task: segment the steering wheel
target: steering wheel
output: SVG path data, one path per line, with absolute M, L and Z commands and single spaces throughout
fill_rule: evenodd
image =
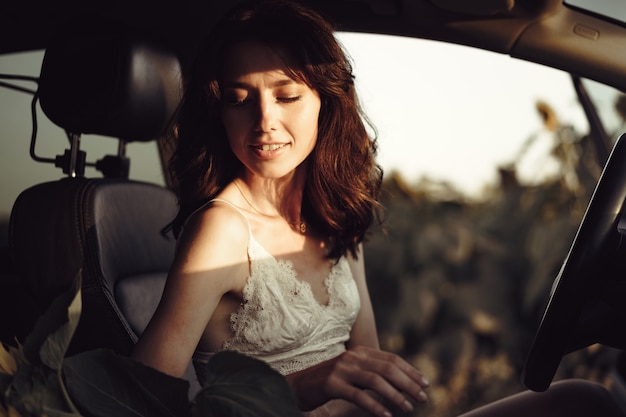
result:
M 623 134 L 616 142 L 604 168 L 573 242 L 552 287 L 549 300 L 522 372 L 522 381 L 526 387 L 534 391 L 545 391 L 549 386 L 564 355 L 595 343 L 606 344 L 621 348 L 626 347 L 623 334 L 624 312 L 622 295 L 626 289 L 625 275 L 615 273 L 619 265 L 615 259 L 623 248 L 621 242 L 626 232 L 622 227 L 626 222 L 626 216 L 622 221 L 622 213 L 626 196 L 626 134 Z

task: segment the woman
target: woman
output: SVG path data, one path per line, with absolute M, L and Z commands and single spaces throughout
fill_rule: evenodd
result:
M 180 212 L 173 225 L 175 232 L 180 234 L 177 252 L 160 306 L 135 349 L 134 358 L 172 375 L 181 376 L 193 355 L 198 371 L 211 353 L 230 348 L 263 360 L 288 377 L 303 410 L 311 410 L 334 398 L 343 398 L 378 416 L 390 416 L 386 402 L 407 412 L 413 409 L 412 401 L 426 401 L 424 376 L 401 358 L 378 350 L 378 342 L 365 278 L 360 244 L 375 217 L 381 172 L 374 160 L 376 147 L 363 122 L 355 92 L 350 64 L 327 22 L 309 10 L 291 3 L 267 2 L 237 9 L 210 36 L 189 80 L 176 128 L 178 143 L 172 166 L 180 200 Z
M 182 376 L 192 357 L 201 382 L 203 369 L 213 353 L 228 348 L 265 361 L 287 378 L 302 409 L 317 415 L 370 415 L 389 417 L 395 412 L 411 412 L 417 403 L 426 401 L 427 378 L 397 355 L 380 351 L 364 271 L 361 245 L 367 230 L 377 218 L 381 171 L 375 162 L 376 144 L 364 124 L 355 91 L 350 63 L 334 37 L 332 27 L 316 13 L 291 2 L 265 1 L 239 7 L 218 25 L 198 54 L 198 61 L 186 84 L 186 93 L 176 122 L 176 150 L 171 166 L 179 197 L 180 211 L 172 226 L 178 237 L 178 248 L 159 307 L 134 350 L 133 357 L 170 375 Z

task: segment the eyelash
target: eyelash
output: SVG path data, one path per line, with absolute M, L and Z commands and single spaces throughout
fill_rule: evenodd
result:
M 250 101 L 247 99 L 240 100 L 236 99 L 230 99 L 226 102 L 230 105 L 234 107 L 239 107 L 244 105 L 248 103 Z
M 249 98 L 238 100 L 240 99 L 233 99 L 227 100 L 228 104 L 234 107 L 238 107 L 243 106 L 247 104 L 251 101 Z M 288 104 L 296 102 L 300 100 L 301 96 L 299 94 L 298 96 L 284 97 L 277 97 L 277 101 L 282 102 L 280 103 Z
M 284 97 L 280 98 L 279 96 L 278 100 L 284 103 L 292 103 L 300 100 L 301 98 L 301 96 L 297 95 L 299 96 Z

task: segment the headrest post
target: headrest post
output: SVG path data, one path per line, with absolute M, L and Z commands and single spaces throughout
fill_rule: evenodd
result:
M 84 176 L 85 166 L 93 166 L 109 178 L 128 178 L 129 161 L 126 155 L 126 143 L 153 141 L 162 136 L 168 127 L 182 96 L 182 68 L 175 52 L 125 27 L 106 20 L 102 21 L 82 20 L 79 31 L 75 25 L 64 26 L 53 38 L 46 49 L 39 79 L 37 94 L 42 110 L 51 121 L 68 132 L 77 132 L 70 137 L 72 148 L 53 160 L 34 159 L 43 162 L 52 162 L 70 177 Z M 80 150 L 80 134 L 90 134 L 119 138 L 118 155 L 108 155 L 94 163 L 86 163 L 85 153 Z M 31 143 L 31 154 L 34 158 L 35 131 Z
M 80 177 L 84 176 L 86 162 L 86 155 L 84 151 L 80 151 L 80 141 L 81 135 L 79 134 L 67 132 L 70 140 L 70 149 L 65 151 L 63 155 L 57 155 L 54 160 L 55 166 L 62 169 L 65 174 L 72 178 Z
M 130 160 L 126 157 L 127 141 L 120 138 L 118 141 L 118 148 L 117 155 L 106 155 L 101 159 L 96 162 L 95 167 L 98 171 L 102 172 L 105 178 L 129 178 Z
M 118 146 L 118 156 L 123 157 L 127 156 L 126 155 L 126 147 L 127 143 L 125 140 L 121 139 L 119 139 Z
M 71 142 L 70 151 L 71 152 L 70 157 L 68 175 L 72 178 L 78 177 L 77 176 L 79 169 L 78 165 L 78 153 L 80 149 L 80 140 L 81 136 L 80 134 L 70 133 Z

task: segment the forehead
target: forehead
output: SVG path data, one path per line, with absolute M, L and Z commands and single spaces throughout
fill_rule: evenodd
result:
M 232 46 L 225 56 L 224 63 L 222 69 L 222 79 L 225 81 L 232 80 L 253 74 L 264 73 L 282 74 L 290 78 L 294 78 L 296 74 L 295 65 L 293 61 L 283 49 L 279 48 L 274 48 L 260 42 L 250 41 L 243 41 Z

